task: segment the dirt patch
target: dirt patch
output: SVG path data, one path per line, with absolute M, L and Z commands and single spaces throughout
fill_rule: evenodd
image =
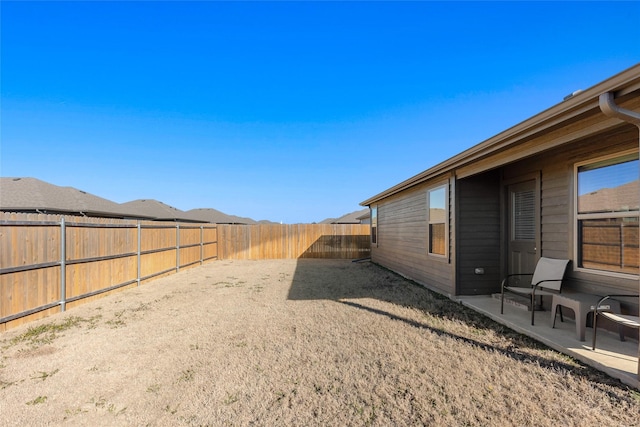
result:
M 194 268 L 0 334 L 0 424 L 10 426 L 59 424 L 78 425 L 378 425 L 640 425 L 640 395 L 603 374 L 547 348 L 369 262 L 356 263 L 340 260 L 282 260 L 274 261 L 220 261 Z

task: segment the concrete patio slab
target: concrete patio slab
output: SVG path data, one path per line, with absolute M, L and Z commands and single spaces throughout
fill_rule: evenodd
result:
M 536 313 L 536 324 L 532 327 L 528 312 L 515 305 L 505 304 L 504 315 L 500 315 L 500 301 L 490 296 L 465 296 L 456 298 L 462 304 L 514 330 L 537 340 L 554 349 L 570 356 L 609 375 L 634 388 L 640 389 L 640 381 L 638 373 L 638 361 L 639 345 L 637 341 L 629 339 L 625 341 L 620 341 L 618 334 L 599 329 L 597 347 L 594 352 L 591 347 L 592 329 L 587 327 L 586 341 L 579 341 L 576 336 L 575 320 L 565 317 L 562 323 L 558 317 L 555 328 L 551 328 L 550 312 Z

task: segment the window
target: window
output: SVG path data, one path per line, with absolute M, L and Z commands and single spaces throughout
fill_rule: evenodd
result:
M 428 253 L 436 255 L 446 256 L 448 244 L 447 215 L 448 217 L 446 186 L 441 186 L 428 191 Z
M 639 266 L 639 219 L 638 215 L 640 202 L 639 169 L 638 152 L 612 157 L 576 166 L 577 198 L 576 202 L 577 238 L 577 259 L 579 268 L 609 272 L 633 274 L 637 275 Z
M 371 209 L 371 243 L 377 245 L 377 206 L 372 206 Z

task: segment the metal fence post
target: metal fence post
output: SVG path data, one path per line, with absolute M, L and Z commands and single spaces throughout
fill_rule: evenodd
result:
M 136 282 L 137 280 L 137 286 L 140 286 L 141 282 L 141 225 L 140 221 L 137 221 L 137 277 Z
M 61 217 L 60 226 L 60 253 L 61 251 L 60 258 L 61 256 L 60 266 L 61 270 L 60 275 L 60 288 L 61 296 L 60 301 L 61 311 L 65 312 L 66 308 L 66 226 L 64 217 Z
M 624 270 L 625 264 L 625 256 L 624 249 L 625 245 L 624 232 L 624 224 L 621 220 L 620 227 L 620 260 L 621 268 L 623 268 Z

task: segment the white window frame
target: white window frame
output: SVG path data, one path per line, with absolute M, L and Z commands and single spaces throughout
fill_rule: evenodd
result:
M 448 182 L 443 183 L 427 189 L 426 199 L 427 211 L 427 238 L 426 243 L 428 256 L 431 257 L 443 259 L 448 259 L 450 243 L 449 228 L 449 187 Z M 444 246 L 444 254 L 435 253 L 431 251 L 431 237 L 430 232 L 432 224 L 444 224 L 444 233 L 445 239 Z M 444 221 L 435 220 L 430 216 L 431 210 L 431 194 L 444 189 Z
M 632 149 L 605 156 L 595 158 L 574 164 L 573 185 L 573 240 L 574 270 L 587 273 L 612 277 L 637 280 L 639 276 L 635 274 L 593 269 L 594 268 L 581 267 L 579 240 L 579 221 L 586 219 L 597 219 L 635 217 L 639 215 L 638 211 L 583 214 L 578 214 L 578 171 L 580 167 L 612 159 L 620 158 L 632 154 L 638 154 L 638 150 Z

